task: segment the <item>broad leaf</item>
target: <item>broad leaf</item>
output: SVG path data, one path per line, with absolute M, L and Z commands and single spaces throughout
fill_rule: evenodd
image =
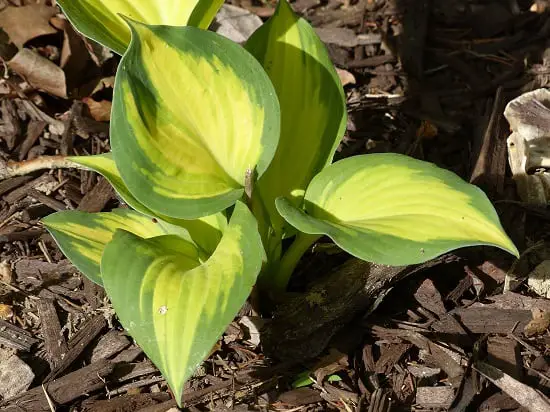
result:
M 279 99 L 281 110 L 281 135 L 276 154 L 270 166 L 256 186 L 264 203 L 276 231 L 280 235 L 284 221 L 277 212 L 275 206 L 275 199 L 280 196 L 302 195 L 309 182 L 319 171 L 332 162 L 333 155 L 345 131 L 346 119 L 346 107 L 344 93 L 339 79 L 325 47 L 309 23 L 295 14 L 286 0 L 280 0 L 273 16 L 253 34 L 246 44 L 246 48 L 254 55 L 263 66 L 273 83 Z
M 111 142 L 115 162 L 124 182 L 132 194 L 145 206 L 157 213 L 174 217 L 190 219 L 215 213 L 227 208 L 243 195 L 247 172 L 255 169 L 258 176 L 262 175 L 274 155 L 279 135 L 279 110 L 277 98 L 270 81 L 257 61 L 239 45 L 214 33 L 191 27 L 146 26 L 132 22 L 133 40 L 119 67 L 115 87 L 111 126 Z
M 129 28 L 121 16 L 124 16 L 143 23 L 157 25 L 183 26 L 187 25 L 199 27 L 204 29 L 208 28 L 214 17 L 223 3 L 223 0 L 165 0 L 161 1 L 155 0 L 57 0 L 60 6 L 72 24 L 84 35 L 93 39 L 119 54 L 122 55 L 130 42 L 131 36 Z
M 501 226 L 498 216 L 485 194 L 477 187 L 467 183 L 451 172 L 437 167 L 433 164 L 396 154 L 371 154 L 348 158 L 337 162 L 324 170 L 313 179 L 305 194 L 305 212 L 296 208 L 285 198 L 277 198 L 277 208 L 289 223 L 305 233 L 328 235 L 342 248 L 356 257 L 379 264 L 400 265 L 420 263 L 457 248 L 478 245 L 489 245 L 499 247 L 517 256 L 518 251 Z
M 176 401 L 180 404 L 184 383 L 203 360 L 246 300 L 255 282 L 261 267 L 263 252 L 255 220 L 244 204 L 239 201 L 236 205 L 232 217 L 219 245 L 208 261 L 200 265 L 197 260 L 190 259 L 189 246 L 182 247 L 182 253 L 177 253 L 173 244 L 163 237 L 145 240 L 125 231 L 117 231 L 112 241 L 106 247 L 101 264 L 105 289 L 122 324 L 166 378 L 175 395 Z
M 100 174 L 108 180 L 123 200 L 135 210 L 144 214 L 184 228 L 188 230 L 194 242 L 198 245 L 209 255 L 213 252 L 220 240 L 223 232 L 227 224 L 227 220 L 222 212 L 202 217 L 198 219 L 190 220 L 172 218 L 167 216 L 156 214 L 138 201 L 129 191 L 122 179 L 110 152 L 105 154 L 89 156 L 74 156 L 68 158 L 73 162 L 86 167 Z
M 144 238 L 155 237 L 168 234 L 173 234 L 191 240 L 191 236 L 185 228 L 164 222 L 127 209 L 117 209 L 111 212 L 101 213 L 91 213 L 76 211 L 63 211 L 52 214 L 42 219 L 43 223 L 52 235 L 62 251 L 81 272 L 94 282 L 101 284 L 100 263 L 102 254 L 106 244 L 111 240 L 116 229 L 123 229 Z

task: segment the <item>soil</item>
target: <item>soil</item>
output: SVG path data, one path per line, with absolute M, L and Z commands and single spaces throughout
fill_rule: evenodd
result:
M 550 300 L 526 281 L 535 267 L 545 275 L 550 249 L 546 242 L 550 217 L 547 207 L 527 204 L 519 199 L 507 163 L 506 139 L 511 132 L 502 112 L 509 101 L 525 92 L 547 86 L 550 81 L 550 14 L 547 1 L 449 0 L 297 0 L 291 6 L 317 28 L 345 84 L 349 116 L 347 131 L 338 151 L 338 158 L 360 153 L 395 152 L 434 162 L 484 189 L 497 209 L 504 227 L 523 254 L 519 260 L 492 248 L 477 247 L 459 250 L 416 267 L 392 268 L 361 262 L 333 249 L 326 238 L 305 255 L 292 280 L 288 296 L 269 318 L 260 319 L 247 304 L 184 389 L 185 409 L 191 411 L 397 411 L 401 410 L 482 411 L 550 411 Z M 121 411 L 164 412 L 176 405 L 159 372 L 121 328 L 102 289 L 79 274 L 40 224 L 40 219 L 57 210 L 108 211 L 121 203 L 104 179 L 90 172 L 64 169 L 36 172 L 0 181 L 0 377 L 1 411 Z M 0 57 L 2 61 L 0 87 L 0 160 L 22 161 L 55 154 L 95 154 L 109 151 L 108 121 L 114 74 L 119 59 L 78 35 L 50 3 L 30 0 L 0 0 Z M 273 12 L 273 1 L 234 0 L 229 2 L 267 19 Z

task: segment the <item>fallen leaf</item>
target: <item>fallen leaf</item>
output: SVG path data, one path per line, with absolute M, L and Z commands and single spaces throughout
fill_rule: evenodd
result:
M 85 64 L 88 57 L 99 67 L 107 60 L 113 57 L 112 51 L 97 43 L 90 41 L 84 36 L 75 30 L 65 17 L 54 16 L 49 22 L 57 29 L 64 32 L 64 40 L 61 55 L 60 67 L 65 68 L 65 66 L 71 59 L 76 60 L 76 64 Z
M 345 70 L 337 68 L 337 73 L 343 86 L 356 83 L 356 80 L 353 74 Z
M 536 266 L 533 270 L 528 276 L 528 286 L 535 292 L 539 295 L 543 297 L 550 298 L 550 260 L 543 260 L 540 264 Z
M 422 120 L 422 121 L 419 127 L 416 132 L 416 136 L 419 138 L 429 139 L 433 138 L 437 136 L 438 132 L 437 126 L 436 126 L 432 123 L 426 120 Z
M 8 35 L 10 39 L 17 47 L 22 48 L 26 42 L 34 38 L 44 35 L 55 34 L 56 30 L 49 24 L 49 20 L 57 11 L 56 7 L 52 7 L 41 3 L 18 7 L 8 7 L 0 12 L 0 26 Z
M 66 98 L 67 96 L 65 74 L 61 68 L 49 60 L 28 49 L 21 49 L 8 63 L 9 68 L 24 78 L 30 84 L 34 87 L 59 97 Z
M 111 77 L 105 77 L 100 79 L 95 87 L 90 95 L 94 95 L 96 93 L 108 88 L 113 89 L 114 87 L 115 77 L 113 76 L 109 76 Z
M 254 317 L 244 316 L 238 321 L 242 326 L 247 329 L 249 337 L 246 341 L 252 345 L 252 346 L 257 347 L 260 343 L 260 329 L 264 326 L 265 322 L 261 317 Z
M 334 27 L 325 27 L 321 28 L 315 28 L 317 34 L 324 43 L 331 44 L 335 44 L 342 47 L 354 47 L 358 45 L 358 40 L 357 36 L 354 31 L 348 28 Z
M 14 314 L 12 306 L 6 304 L 0 303 L 0 319 L 5 320 L 11 319 L 12 318 Z
M 534 13 L 542 14 L 543 13 L 547 10 L 548 6 L 548 5 L 542 2 L 534 2 L 530 8 L 530 11 Z
M 88 97 L 81 100 L 88 106 L 91 115 L 94 120 L 98 121 L 109 122 L 110 118 L 112 103 L 106 100 L 97 101 Z
M 10 263 L 7 261 L 4 261 L 0 262 L 0 281 L 5 282 L 3 283 L 11 284 L 13 281 L 13 274 Z
M 533 319 L 526 325 L 523 332 L 526 337 L 530 337 L 536 335 L 542 334 L 547 330 L 550 325 L 550 313 L 537 308 L 533 308 L 532 313 Z
M 228 38 L 238 43 L 244 43 L 250 36 L 254 32 L 262 25 L 262 20 L 256 15 L 249 11 L 236 6 L 224 4 L 216 16 L 214 22 L 215 32 Z

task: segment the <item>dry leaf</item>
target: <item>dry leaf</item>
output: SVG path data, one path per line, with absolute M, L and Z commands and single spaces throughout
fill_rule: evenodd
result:
M 1 262 L 0 263 L 0 281 L 5 283 L 10 284 L 13 282 L 13 274 L 10 263 L 7 261 L 3 261 Z
M 525 336 L 530 337 L 536 335 L 542 334 L 547 330 L 550 325 L 550 313 L 537 308 L 533 308 L 532 313 L 533 319 L 526 325 L 523 332 Z
M 34 87 L 45 91 L 55 96 L 66 98 L 67 96 L 65 74 L 61 68 L 49 60 L 28 49 L 21 49 L 8 63 L 9 68 L 20 75 L 30 84 Z
M 44 35 L 55 34 L 56 30 L 49 24 L 49 20 L 57 11 L 55 7 L 48 6 L 44 4 L 34 4 L 20 7 L 8 7 L 0 12 L 0 26 L 8 35 L 11 41 L 21 49 L 26 42 L 34 38 Z
M 222 7 L 217 15 L 216 15 L 214 24 L 216 32 L 238 43 L 244 43 L 262 24 L 262 20 L 256 15 L 245 9 L 236 6 L 225 4 Z
M 0 319 L 3 320 L 8 320 L 12 318 L 14 314 L 12 306 L 10 305 L 0 303 Z
M 345 70 L 337 68 L 337 73 L 343 86 L 356 83 L 356 80 L 353 74 Z
M 65 68 L 65 66 L 71 59 L 85 64 L 88 57 L 99 67 L 107 60 L 113 57 L 112 51 L 97 43 L 92 41 L 90 42 L 87 38 L 76 31 L 66 18 L 57 16 L 50 19 L 50 23 L 59 30 L 64 32 L 64 40 L 61 55 L 60 67 Z
M 103 90 L 108 88 L 113 89 L 114 87 L 115 77 L 113 76 L 109 76 L 111 77 L 105 77 L 99 80 L 97 84 L 93 90 L 91 94 L 92 95 Z
M 548 5 L 543 2 L 536 2 L 530 7 L 530 11 L 534 13 L 542 14 L 543 13 L 547 10 L 548 6 Z
M 81 100 L 88 106 L 91 115 L 93 119 L 97 121 L 101 121 L 106 122 L 110 120 L 110 118 L 112 103 L 106 100 L 102 100 L 98 102 L 91 98 L 85 98 Z
M 550 260 L 543 260 L 540 264 L 536 266 L 533 270 L 528 276 L 528 286 L 535 292 L 539 295 L 543 297 L 550 298 Z
M 354 47 L 358 45 L 358 38 L 355 32 L 349 28 L 333 27 L 325 27 L 321 28 L 314 29 L 324 44 L 335 44 L 342 47 Z
M 417 138 L 430 139 L 436 137 L 438 133 L 438 128 L 432 123 L 426 120 L 422 120 L 422 121 L 419 127 L 416 132 L 416 134 Z

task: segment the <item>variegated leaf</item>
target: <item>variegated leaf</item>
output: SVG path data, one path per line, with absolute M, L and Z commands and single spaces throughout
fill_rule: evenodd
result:
M 209 259 L 202 264 L 191 257 L 192 247 L 181 242 L 176 245 L 169 239 L 162 237 L 145 240 L 126 231 L 117 231 L 113 239 L 106 247 L 102 258 L 101 267 L 105 289 L 122 324 L 166 378 L 180 406 L 184 383 L 208 354 L 222 333 L 244 303 L 251 291 L 262 264 L 263 253 L 255 219 L 244 204 L 238 201 L 228 226 L 218 247 Z
M 309 234 L 329 236 L 343 249 L 356 257 L 379 264 L 402 265 L 421 263 L 454 249 L 478 245 L 496 246 L 518 256 L 517 248 L 503 230 L 496 212 L 485 194 L 477 187 L 465 182 L 453 173 L 429 163 L 398 154 L 371 154 L 346 158 L 335 163 L 318 174 L 308 187 L 305 196 L 305 213 L 284 198 L 277 199 L 277 208 L 287 221 L 301 231 Z
M 130 206 L 137 211 L 151 217 L 155 217 L 165 222 L 185 228 L 189 232 L 192 239 L 203 251 L 209 255 L 213 252 L 220 240 L 227 223 L 225 215 L 221 212 L 191 220 L 185 219 L 179 219 L 157 214 L 142 204 L 131 194 L 121 178 L 111 153 L 88 156 L 77 156 L 69 157 L 69 160 L 86 167 L 100 174 L 108 180 L 123 200 Z
M 111 212 L 99 213 L 91 213 L 76 211 L 63 211 L 52 214 L 42 219 L 43 223 L 52 235 L 62 251 L 81 272 L 94 282 L 101 284 L 100 263 L 102 254 L 106 244 L 111 240 L 116 229 L 123 229 L 144 238 L 153 237 L 170 234 L 177 235 L 192 242 L 190 232 L 182 227 L 170 224 L 128 209 L 117 209 Z M 204 251 L 202 257 L 206 257 Z
M 155 0 L 57 0 L 60 6 L 71 22 L 82 34 L 93 39 L 121 55 L 125 52 L 131 38 L 130 30 L 127 23 L 123 20 L 123 16 L 144 23 L 154 25 L 162 25 L 183 26 L 188 25 L 207 29 L 224 1 L 222 0 L 165 0 L 161 1 Z
M 291 197 L 296 196 L 295 206 L 310 181 L 319 171 L 332 162 L 333 155 L 345 131 L 346 119 L 346 107 L 344 93 L 338 76 L 328 54 L 325 46 L 309 23 L 295 14 L 286 0 L 280 0 L 273 16 L 253 34 L 246 44 L 246 48 L 254 55 L 263 66 L 273 83 L 279 99 L 281 110 L 281 136 L 275 156 L 268 169 L 256 186 L 278 237 L 284 232 L 283 226 L 284 222 L 275 208 L 275 199 L 280 196 Z
M 257 61 L 240 46 L 214 33 L 191 27 L 148 26 L 132 22 L 133 40 L 119 67 L 115 87 L 111 127 L 111 142 L 115 162 L 125 184 L 138 201 L 156 213 L 178 218 L 191 219 L 219 212 L 230 206 L 243 195 L 247 171 L 254 170 L 261 177 L 273 157 L 279 137 L 279 110 L 277 98 L 271 82 Z

